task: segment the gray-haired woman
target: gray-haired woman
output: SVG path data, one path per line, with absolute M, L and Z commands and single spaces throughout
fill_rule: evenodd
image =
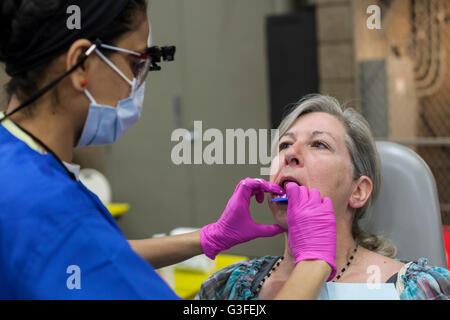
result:
M 285 187 L 290 180 L 308 188 L 319 189 L 321 197 L 328 197 L 332 199 L 336 219 L 337 235 L 336 265 L 338 272 L 332 281 L 350 283 L 366 283 L 370 275 L 366 271 L 377 265 L 381 282 L 395 283 L 397 291 L 401 299 L 448 299 L 450 292 L 449 271 L 444 269 L 430 266 L 425 258 L 410 262 L 395 259 L 396 247 L 386 238 L 365 233 L 360 228 L 358 223 L 378 195 L 381 181 L 379 160 L 372 135 L 367 123 L 361 115 L 351 108 L 343 109 L 337 100 L 329 96 L 317 95 L 310 95 L 298 102 L 292 112 L 286 116 L 279 127 L 279 140 L 272 146 L 278 149 L 277 156 L 273 159 L 270 181 Z M 294 266 L 294 259 L 291 253 L 286 235 L 285 248 L 283 256 L 267 256 L 234 264 L 215 273 L 203 283 L 197 298 L 202 299 L 270 299 L 275 296 L 291 274 Z M 269 200 L 269 207 L 277 224 L 287 229 L 287 211 L 288 205 L 284 202 L 274 202 Z M 277 197 L 274 193 L 271 198 Z

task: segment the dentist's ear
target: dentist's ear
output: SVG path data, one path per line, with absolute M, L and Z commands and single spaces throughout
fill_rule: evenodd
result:
M 93 45 L 90 41 L 85 39 L 81 39 L 74 42 L 70 48 L 67 53 L 66 60 L 66 70 L 68 70 L 78 63 L 85 55 L 85 52 Z M 73 71 L 69 76 L 75 89 L 80 91 L 84 90 L 87 83 L 88 76 L 88 72 L 92 59 L 89 58 L 85 60 L 81 66 Z M 82 83 L 86 83 L 84 87 Z
M 361 176 L 360 178 L 355 181 L 354 189 L 351 195 L 350 194 L 349 202 L 348 202 L 350 207 L 356 209 L 363 207 L 368 200 L 370 196 L 373 189 L 373 184 L 370 178 L 366 176 Z

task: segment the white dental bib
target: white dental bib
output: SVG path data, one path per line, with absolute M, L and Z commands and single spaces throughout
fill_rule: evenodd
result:
M 324 286 L 317 300 L 400 300 L 393 283 L 343 283 L 327 282 Z

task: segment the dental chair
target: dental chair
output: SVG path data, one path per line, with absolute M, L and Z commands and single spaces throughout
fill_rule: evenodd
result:
M 420 257 L 428 258 L 430 265 L 446 268 L 446 258 L 437 188 L 433 174 L 423 159 L 413 151 L 401 145 L 390 142 L 380 141 L 376 143 L 381 163 L 382 182 L 379 197 L 360 224 L 363 230 L 376 234 L 384 235 L 394 242 L 398 249 L 397 258 L 416 261 Z

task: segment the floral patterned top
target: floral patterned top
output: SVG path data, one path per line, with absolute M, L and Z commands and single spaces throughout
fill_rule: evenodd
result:
M 200 300 L 259 300 L 257 288 L 260 282 L 280 257 L 274 256 L 264 256 L 264 257 L 235 263 L 216 272 L 204 281 L 196 298 Z M 427 258 L 420 258 L 416 261 L 410 261 L 397 259 L 405 264 L 400 271 L 392 276 L 387 282 L 394 283 L 398 294 L 401 300 L 448 300 L 450 297 L 450 272 L 446 269 L 438 267 L 429 266 Z

